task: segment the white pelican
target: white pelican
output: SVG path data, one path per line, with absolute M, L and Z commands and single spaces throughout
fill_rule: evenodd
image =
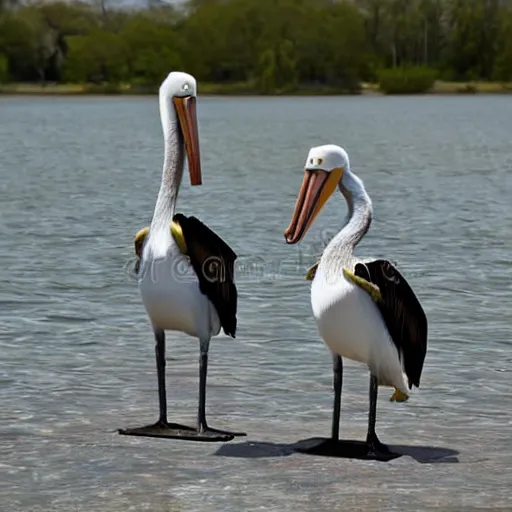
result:
M 419 302 L 405 279 L 388 260 L 362 261 L 354 255 L 354 250 L 369 228 L 372 218 L 372 204 L 362 181 L 350 169 L 349 157 L 345 150 L 335 144 L 311 148 L 307 158 L 305 173 L 291 222 L 284 235 L 288 244 L 298 243 L 303 237 L 322 207 L 338 186 L 348 205 L 348 216 L 345 225 L 326 247 L 319 261 L 310 271 L 307 278 L 312 279 L 311 296 L 312 310 L 321 336 L 333 355 L 334 369 L 334 404 L 331 443 L 338 443 L 342 378 L 342 357 L 366 364 L 370 371 L 370 403 L 368 429 L 366 441 L 366 455 L 370 457 L 389 455 L 389 449 L 378 440 L 375 430 L 378 385 L 395 387 L 392 401 L 405 401 L 413 385 L 419 387 L 427 346 L 427 319 Z
M 196 113 L 196 81 L 190 74 L 172 71 L 161 85 L 159 93 L 160 114 L 165 143 L 165 151 L 162 178 L 151 225 L 136 233 L 135 248 L 138 256 L 137 269 L 141 297 L 154 331 L 160 415 L 157 423 L 145 427 L 119 431 L 123 434 L 209 441 L 227 441 L 246 433 L 234 433 L 210 428 L 206 421 L 205 405 L 208 356 L 210 339 L 222 330 L 234 339 L 237 325 L 237 291 L 234 281 L 234 262 L 237 256 L 226 243 L 196 218 L 175 213 L 175 206 L 182 177 L 186 150 L 191 184 L 199 186 L 202 182 L 198 131 Z M 199 402 L 196 428 L 168 422 L 165 377 L 165 330 L 182 332 L 199 339 L 200 349 L 199 368 Z

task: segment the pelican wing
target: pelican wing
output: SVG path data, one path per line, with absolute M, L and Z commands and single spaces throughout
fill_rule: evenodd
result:
M 237 257 L 236 253 L 216 234 L 198 219 L 192 216 L 188 217 L 179 213 L 174 216 L 173 221 L 178 224 L 181 228 L 187 249 L 187 255 L 198 278 L 201 292 L 206 295 L 215 307 L 225 334 L 235 338 L 237 323 L 237 289 L 234 282 L 234 263 Z
M 391 337 L 397 348 L 404 365 L 404 369 L 409 381 L 409 389 L 414 385 L 419 388 L 421 375 L 427 348 L 427 339 L 428 325 L 426 316 L 422 307 L 407 281 L 393 265 L 388 260 L 376 260 L 368 262 L 356 264 L 354 274 L 374 284 L 380 289 L 381 299 L 377 304 L 383 317 Z

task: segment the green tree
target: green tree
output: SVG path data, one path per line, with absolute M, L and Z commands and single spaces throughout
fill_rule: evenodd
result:
M 176 35 L 171 26 L 154 21 L 143 15 L 136 15 L 125 24 L 120 34 L 126 45 L 128 52 L 128 64 L 130 75 L 134 81 L 154 86 L 163 80 L 170 70 L 181 68 L 182 64 Z
M 320 87 L 357 90 L 362 80 L 375 80 L 378 75 L 407 82 L 407 87 L 412 87 L 408 69 L 419 81 L 420 67 L 431 77 L 431 70 L 441 71 L 443 78 L 511 80 L 512 26 L 511 5 L 502 0 L 189 0 L 184 9 L 175 8 L 161 0 L 150 0 L 137 10 L 123 9 L 116 3 L 105 0 L 67 2 L 63 0 L 24 4 L 16 0 L 0 0 L 0 55 L 4 56 L 5 77 L 17 81 L 61 81 L 110 82 L 129 81 L 134 84 L 157 85 L 170 70 L 181 68 L 193 74 L 199 81 L 240 85 L 248 89 L 253 87 L 267 93 L 291 92 L 298 87 Z M 381 70 L 397 68 L 397 73 L 383 76 Z
M 28 79 L 34 81 L 45 81 L 46 75 L 46 65 L 48 60 L 55 51 L 55 42 L 52 34 L 45 30 L 44 23 L 38 11 L 34 9 L 24 9 L 18 13 L 10 13 L 2 17 L 0 24 L 0 52 L 7 57 L 9 71 L 14 79 Z
M 445 66 L 451 71 L 455 79 L 490 79 L 492 75 L 496 54 L 499 32 L 499 18 L 500 14 L 499 5 L 499 0 L 451 0 L 447 9 L 449 27 L 448 32 Z
M 258 80 L 259 92 L 265 94 L 274 93 L 276 90 L 276 57 L 274 49 L 267 49 L 260 54 L 258 76 Z
M 9 77 L 8 70 L 8 61 L 6 57 L 4 55 L 0 54 L 0 84 L 5 83 L 8 81 L 8 75 Z
M 349 89 L 357 89 L 368 54 L 364 24 L 364 20 L 361 14 L 355 6 L 348 2 L 342 1 L 331 5 L 327 5 L 316 14 L 316 19 L 319 24 L 314 37 L 309 42 L 313 50 L 310 54 L 310 58 L 316 58 L 316 64 L 310 61 L 309 66 L 317 71 L 315 78 L 319 82 Z
M 72 36 L 68 38 L 69 52 L 64 71 L 64 79 L 70 82 L 119 83 L 128 77 L 128 49 L 120 35 L 98 29 L 85 36 Z
M 502 82 L 512 81 L 512 8 L 503 9 L 501 19 L 500 36 L 495 64 L 493 72 L 493 78 Z
M 295 89 L 297 85 L 298 75 L 296 66 L 297 62 L 294 45 L 289 39 L 285 39 L 279 44 L 278 61 L 278 87 L 284 91 L 291 91 Z

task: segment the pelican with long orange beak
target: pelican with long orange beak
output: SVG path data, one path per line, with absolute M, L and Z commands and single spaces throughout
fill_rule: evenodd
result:
M 344 226 L 325 248 L 320 260 L 308 273 L 308 278 L 312 280 L 311 295 L 312 310 L 321 336 L 333 355 L 334 369 L 334 406 L 331 438 L 328 442 L 334 451 L 339 439 L 339 427 L 343 369 L 342 358 L 347 358 L 367 365 L 370 371 L 370 405 L 365 457 L 386 459 L 391 457 L 388 447 L 380 442 L 375 431 L 378 385 L 394 387 L 393 401 L 406 401 L 413 385 L 419 387 L 427 346 L 427 319 L 419 302 L 406 280 L 390 262 L 383 259 L 364 261 L 355 256 L 354 249 L 369 229 L 372 218 L 372 204 L 362 181 L 351 171 L 348 154 L 343 148 L 332 144 L 312 148 L 307 157 L 303 182 L 297 200 L 291 223 L 284 233 L 287 244 L 296 244 L 301 240 L 332 193 L 338 188 L 348 204 L 348 215 Z
M 154 332 L 158 380 L 159 418 L 156 423 L 145 427 L 120 430 L 121 434 L 205 441 L 230 441 L 234 436 L 246 434 L 214 429 L 208 426 L 206 419 L 206 382 L 210 339 L 223 329 L 225 334 L 234 338 L 237 325 L 237 291 L 234 281 L 234 263 L 237 257 L 233 250 L 218 236 L 196 218 L 174 212 L 184 166 L 185 152 L 187 157 L 191 184 L 196 186 L 202 183 L 196 104 L 196 81 L 190 74 L 172 71 L 161 85 L 159 93 L 160 114 L 165 143 L 165 151 L 162 178 L 151 225 L 137 233 L 135 240 L 135 249 L 138 256 L 137 269 L 140 294 Z M 196 426 L 192 427 L 168 422 L 165 374 L 165 331 L 180 331 L 199 340 L 200 349 L 199 368 L 199 401 Z

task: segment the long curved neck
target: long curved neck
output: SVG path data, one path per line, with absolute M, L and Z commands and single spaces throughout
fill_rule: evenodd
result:
M 373 212 L 371 200 L 366 191 L 363 182 L 357 176 L 347 169 L 339 186 L 341 192 L 345 198 L 348 206 L 348 213 L 346 223 L 339 233 L 333 238 L 326 248 L 322 258 L 335 264 L 347 265 L 351 263 L 354 257 L 353 253 L 356 246 L 364 236 L 370 227 Z
M 156 203 L 150 230 L 151 237 L 161 235 L 164 231 L 170 238 L 170 229 L 169 225 L 174 215 L 176 202 L 183 173 L 184 161 L 184 142 L 175 110 L 172 104 L 172 99 L 167 95 L 160 94 L 160 110 L 161 120 L 164 137 L 164 162 L 161 183 Z

